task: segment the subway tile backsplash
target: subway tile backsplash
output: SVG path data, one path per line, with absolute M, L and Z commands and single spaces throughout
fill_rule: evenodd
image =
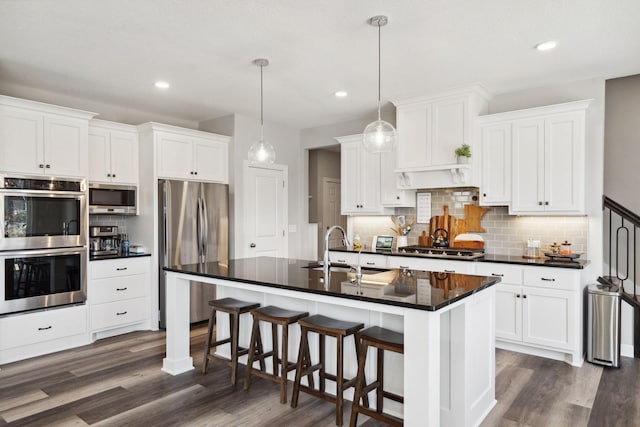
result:
M 583 254 L 583 258 L 587 259 L 588 224 L 586 216 L 522 216 L 508 215 L 508 207 L 491 207 L 481 220 L 481 226 L 486 229 L 486 233 L 479 233 L 485 241 L 485 252 L 489 254 L 518 256 L 522 255 L 528 239 L 540 240 L 541 253 L 554 242 L 560 243 L 566 240 L 572 243 L 572 251 Z M 431 193 L 432 205 L 432 216 L 443 215 L 443 205 L 449 205 L 449 214 L 458 218 L 464 218 L 464 204 L 478 204 L 478 189 L 440 189 L 419 191 Z M 369 247 L 374 235 L 396 235 L 392 230 L 394 225 L 390 216 L 364 216 L 352 218 L 350 234 L 360 236 L 363 243 Z M 428 231 L 429 224 L 414 224 L 408 236 L 408 245 L 416 245 L 422 230 Z M 396 215 L 416 216 L 416 208 L 396 208 Z

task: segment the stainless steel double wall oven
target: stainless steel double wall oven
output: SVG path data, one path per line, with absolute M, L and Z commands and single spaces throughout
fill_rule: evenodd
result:
M 87 208 L 85 180 L 62 179 L 20 176 L 0 176 L 0 273 L 3 285 L 0 291 L 0 314 L 4 314 L 84 302 L 86 298 Z

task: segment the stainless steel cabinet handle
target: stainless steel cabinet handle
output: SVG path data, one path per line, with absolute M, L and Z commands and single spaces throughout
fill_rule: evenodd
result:
M 445 269 L 444 272 L 447 273 L 454 273 L 457 271 L 453 270 L 449 270 Z
M 256 244 L 255 243 L 251 243 L 249 246 L 251 247 L 249 248 L 255 248 L 256 246 Z
M 402 269 L 408 269 L 411 267 L 407 266 L 404 266 L 400 265 L 399 268 Z
M 127 311 L 123 311 L 125 312 L 117 312 L 116 314 L 117 316 L 126 315 L 127 313 Z
M 345 263 L 347 262 L 343 259 L 338 259 L 337 261 L 341 263 Z
M 124 267 L 120 268 L 116 268 L 116 271 L 123 271 L 128 269 L 127 267 Z
M 41 331 L 52 329 L 52 326 L 50 325 L 46 327 L 39 327 L 38 330 Z
M 495 273 L 491 273 L 492 276 L 502 277 L 505 275 L 503 274 Z
M 555 281 L 555 279 L 553 278 L 547 278 L 541 277 L 541 280 L 546 281 L 556 282 Z
M 126 287 L 122 288 L 116 288 L 116 291 L 124 291 L 128 289 L 129 288 Z
M 367 265 L 375 265 L 375 262 L 366 262 Z

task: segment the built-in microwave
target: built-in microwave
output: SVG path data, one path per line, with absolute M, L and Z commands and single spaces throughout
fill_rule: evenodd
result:
M 89 186 L 89 214 L 100 214 L 137 215 L 137 187 L 124 185 L 100 184 L 91 183 Z

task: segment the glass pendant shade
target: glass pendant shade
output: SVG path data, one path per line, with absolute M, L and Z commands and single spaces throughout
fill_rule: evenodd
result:
M 390 152 L 394 150 L 397 142 L 397 136 L 395 128 L 389 123 L 383 120 L 378 120 L 367 125 L 363 133 L 363 145 L 367 151 L 373 153 Z
M 253 143 L 250 148 L 248 152 L 248 160 L 253 164 L 268 164 L 270 165 L 274 163 L 276 154 L 273 146 L 269 142 L 262 140 Z

